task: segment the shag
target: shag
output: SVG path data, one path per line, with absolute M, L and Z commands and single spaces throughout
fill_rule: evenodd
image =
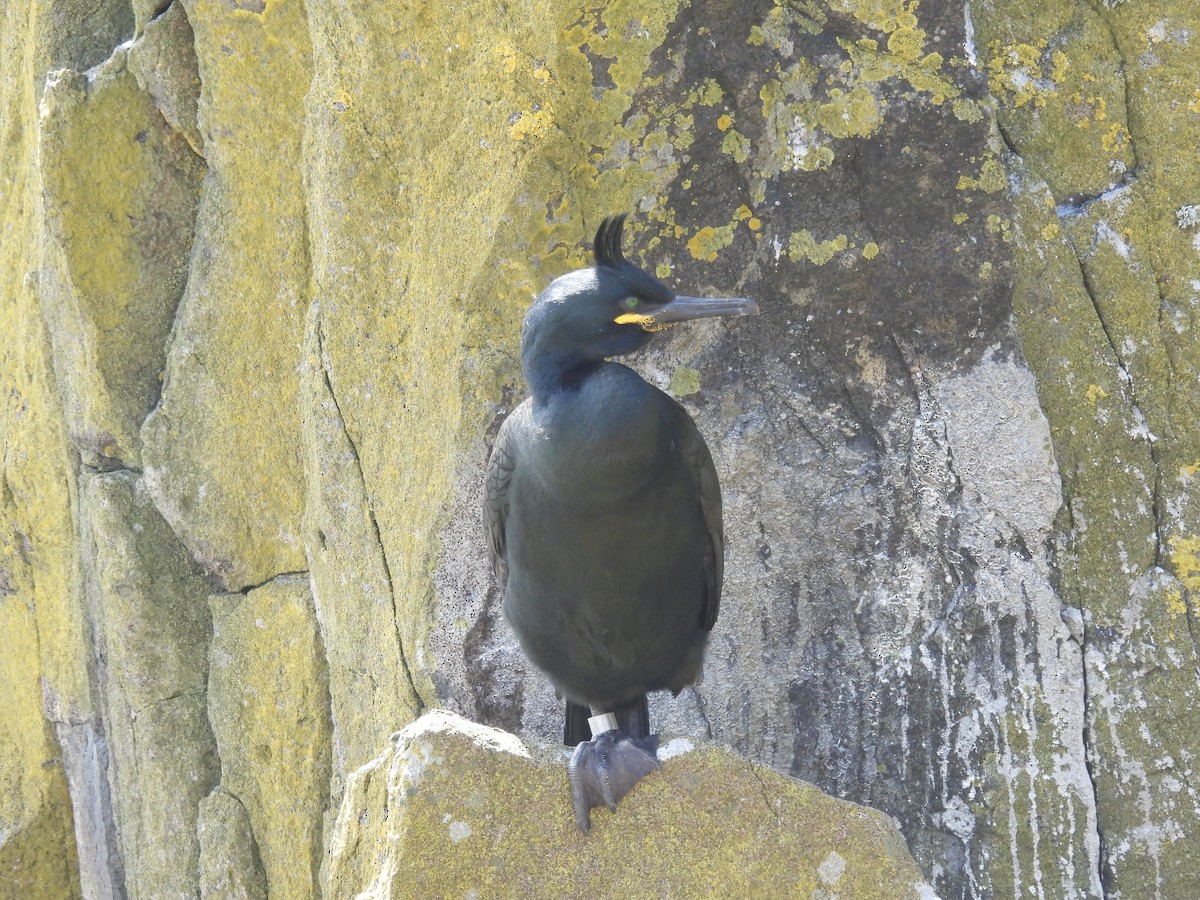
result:
M 668 689 L 676 694 L 698 678 L 706 643 L 719 611 L 723 568 L 721 495 L 714 463 L 697 427 L 682 406 L 623 365 L 608 360 L 645 348 L 657 331 L 688 319 L 758 313 L 754 300 L 683 297 L 625 259 L 620 249 L 625 215 L 604 219 L 594 237 L 595 266 L 558 277 L 540 294 L 524 318 L 521 363 L 531 394 L 502 424 L 489 461 L 486 479 L 485 521 L 494 571 L 503 596 L 503 610 L 526 655 L 566 699 L 565 744 L 577 747 L 568 767 L 577 824 L 587 832 L 591 808 L 604 804 L 612 811 L 639 779 L 658 767 L 657 736 L 650 733 L 647 692 Z

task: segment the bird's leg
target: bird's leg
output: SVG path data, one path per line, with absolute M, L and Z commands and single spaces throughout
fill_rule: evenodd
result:
M 614 813 L 618 804 L 642 777 L 661 767 L 656 755 L 658 744 L 658 735 L 636 738 L 617 728 L 616 717 L 610 712 L 588 719 L 594 737 L 578 744 L 568 764 L 568 769 L 576 822 L 584 833 L 590 830 L 590 810 L 603 804 Z

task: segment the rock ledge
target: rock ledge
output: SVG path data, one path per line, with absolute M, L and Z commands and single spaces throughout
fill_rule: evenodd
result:
M 325 897 L 394 898 L 416 896 L 636 896 L 683 897 L 699 895 L 886 898 L 932 898 L 893 821 L 880 812 L 826 795 L 814 787 L 750 763 L 714 743 L 696 747 L 682 739 L 666 742 L 664 770 L 639 784 L 614 815 L 595 810 L 591 834 L 583 835 L 574 826 L 562 754 L 550 745 L 525 744 L 515 735 L 473 723 L 445 711 L 432 711 L 393 736 L 385 753 L 352 774 L 339 812 L 323 874 Z

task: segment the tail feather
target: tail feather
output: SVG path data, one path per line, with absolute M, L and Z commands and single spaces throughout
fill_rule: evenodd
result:
M 635 739 L 646 738 L 650 736 L 650 728 L 648 699 L 647 695 L 643 694 L 633 700 L 618 705 L 610 710 L 616 717 L 619 729 Z

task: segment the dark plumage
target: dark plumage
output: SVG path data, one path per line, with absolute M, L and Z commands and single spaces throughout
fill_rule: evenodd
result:
M 752 300 L 684 298 L 624 259 L 620 246 L 624 216 L 603 221 L 595 236 L 596 266 L 556 278 L 539 296 L 525 317 L 522 341 L 523 369 L 532 394 L 503 423 L 488 465 L 485 519 L 494 569 L 504 597 L 503 609 L 526 654 L 568 701 L 565 741 L 573 745 L 587 740 L 587 709 L 616 713 L 620 731 L 581 747 L 571 768 L 577 816 L 585 830 L 592 799 L 613 806 L 654 761 L 655 738 L 649 735 L 646 692 L 665 689 L 677 692 L 697 679 L 707 638 L 719 611 L 723 563 L 720 489 L 711 456 L 692 419 L 676 401 L 609 357 L 635 352 L 651 341 L 653 332 L 688 318 L 758 312 Z

